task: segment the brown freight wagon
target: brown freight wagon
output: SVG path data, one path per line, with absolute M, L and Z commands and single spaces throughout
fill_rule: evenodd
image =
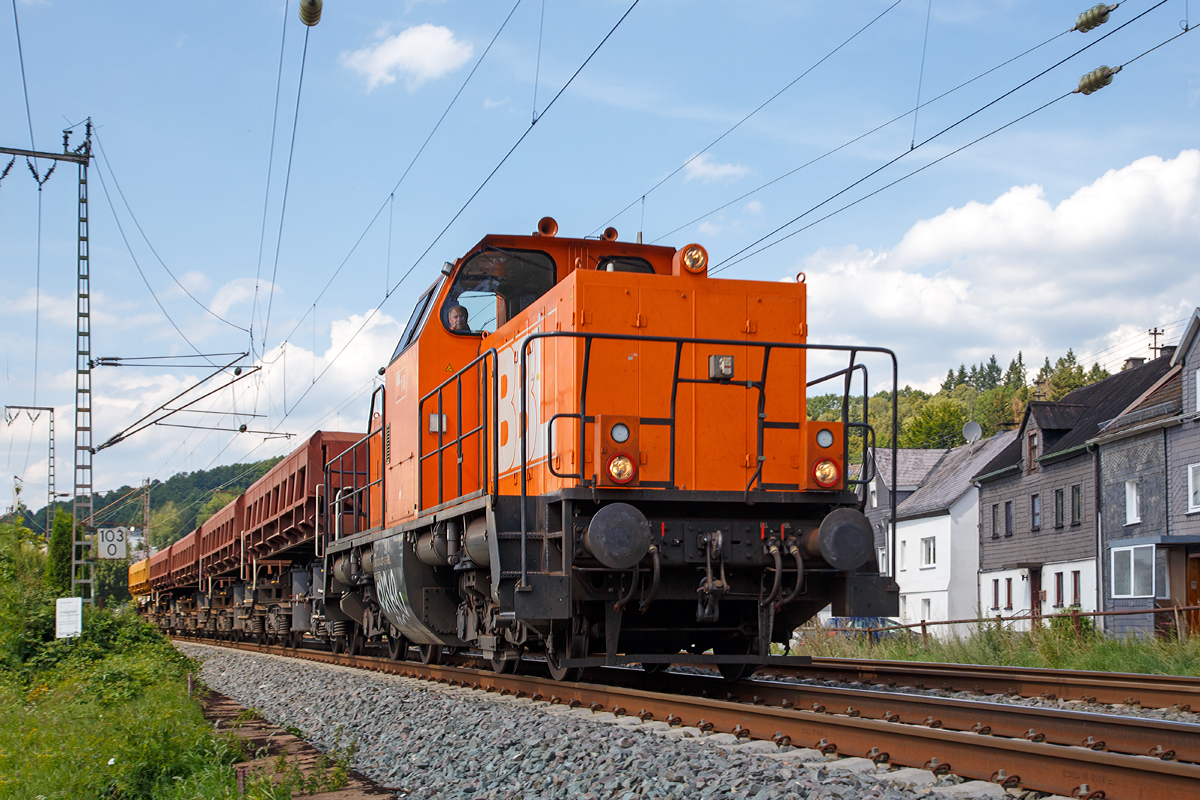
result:
M 218 577 L 233 573 L 239 569 L 242 561 L 242 534 L 245 528 L 245 495 L 241 495 L 214 514 L 199 527 L 200 555 L 200 575 L 205 579 Z
M 172 545 L 170 551 L 170 570 L 167 584 L 169 588 L 180 588 L 189 586 L 198 585 L 199 579 L 198 538 L 198 531 L 193 531 L 182 538 Z

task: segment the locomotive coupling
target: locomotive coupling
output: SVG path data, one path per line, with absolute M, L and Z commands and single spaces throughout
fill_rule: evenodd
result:
M 819 556 L 835 569 L 847 571 L 859 568 L 871 558 L 874 540 L 871 524 L 863 514 L 855 509 L 841 508 L 830 513 L 822 522 L 819 529 L 806 532 L 803 541 L 804 554 L 812 559 Z
M 588 552 L 605 566 L 611 569 L 627 570 L 640 562 L 649 552 L 651 537 L 650 524 L 641 511 L 631 505 L 617 502 L 604 506 L 595 514 L 583 536 L 583 545 Z

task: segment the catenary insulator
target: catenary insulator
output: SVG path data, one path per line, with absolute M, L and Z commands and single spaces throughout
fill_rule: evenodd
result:
M 1080 78 L 1076 92 L 1088 95 L 1108 85 L 1112 82 L 1112 78 L 1121 68 L 1112 69 L 1107 66 L 1102 66 L 1084 75 Z
M 299 7 L 299 16 L 302 22 L 307 26 L 311 27 L 317 25 L 320 20 L 322 8 L 322 0 L 301 0 Z
M 1077 16 L 1074 29 L 1083 32 L 1087 32 L 1107 22 L 1111 11 L 1116 9 L 1116 5 L 1111 6 L 1101 3 L 1081 13 Z

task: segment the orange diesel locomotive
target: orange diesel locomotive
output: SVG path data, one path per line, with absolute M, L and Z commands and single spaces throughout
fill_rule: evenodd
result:
M 386 637 L 398 653 L 417 643 L 424 661 L 437 661 L 446 647 L 478 649 L 500 671 L 514 668 L 525 650 L 544 654 L 555 678 L 569 678 L 588 665 L 639 663 L 651 671 L 671 662 L 714 663 L 730 679 L 767 660 L 772 642 L 787 642 L 793 629 L 831 602 L 838 616 L 885 616 L 897 613 L 897 586 L 881 573 L 856 487 L 872 476 L 849 476 L 846 452 L 852 432 L 873 444 L 870 428 L 848 422 L 852 378 L 862 372 L 864 412 L 866 375 L 858 356 L 881 348 L 808 345 L 805 283 L 709 279 L 707 252 L 697 244 L 675 249 L 617 241 L 615 229 L 598 239 L 558 238 L 555 220 L 544 218 L 532 236 L 488 235 L 422 293 L 374 396 L 366 438 L 326 464 L 323 524 L 316 534 L 312 629 L 335 632 L 334 643 Z M 841 422 L 813 422 L 806 417 L 806 387 L 827 379 L 843 388 Z M 815 381 L 806 381 L 806 358 L 812 350 L 841 352 L 847 367 Z

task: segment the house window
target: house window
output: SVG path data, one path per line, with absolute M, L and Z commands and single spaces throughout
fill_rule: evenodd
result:
M 902 540 L 900 543 L 899 556 L 899 571 L 905 571 L 907 563 L 907 542 Z
M 1064 490 L 1060 488 L 1054 491 L 1054 524 L 1055 528 L 1060 528 L 1064 526 L 1065 508 L 1065 503 Z
M 1132 547 L 1114 548 L 1111 552 L 1112 587 L 1111 597 L 1154 597 L 1154 573 L 1155 551 L 1154 545 L 1141 545 Z
M 1036 432 L 1033 432 L 1028 435 L 1028 472 L 1033 472 L 1035 468 L 1035 464 L 1038 454 L 1038 437 Z
M 907 608 L 907 597 L 902 595 L 900 599 L 900 612 L 902 621 L 907 621 L 908 617 Z
M 1200 512 L 1200 464 L 1188 465 L 1188 512 Z
M 1005 578 L 1006 602 L 1005 608 L 1010 611 L 1013 607 L 1012 578 Z
M 999 504 L 993 504 L 991 507 L 991 538 L 999 538 L 1000 534 Z
M 878 504 L 877 489 L 875 480 L 871 482 L 870 489 L 870 505 L 872 508 L 876 508 Z
M 1167 553 L 1166 549 L 1156 549 L 1155 554 L 1155 583 L 1156 591 L 1155 595 L 1156 599 L 1165 600 L 1170 599 L 1170 590 L 1168 576 L 1168 572 Z
M 1125 482 L 1126 514 L 1126 525 L 1135 524 L 1141 521 L 1140 517 L 1138 483 L 1138 480 L 1130 480 Z
M 936 566 L 936 537 L 929 537 L 921 539 L 921 563 L 922 567 L 929 567 Z
M 1081 606 L 1081 571 L 1075 570 L 1071 572 L 1072 578 L 1072 605 L 1077 606 Z
M 1200 368 L 1195 373 L 1195 384 L 1196 388 L 1195 403 L 1195 411 L 1200 412 Z
M 1012 501 L 1006 501 L 1004 505 L 1004 514 L 1005 518 L 1004 533 L 1005 536 L 1011 536 L 1013 533 L 1013 520 Z
M 1000 583 L 999 579 L 992 579 L 992 609 L 997 611 L 1000 607 Z
M 1082 486 L 1078 484 L 1071 487 L 1071 525 L 1079 524 L 1082 519 Z
M 1035 531 L 1040 530 L 1041 524 L 1041 510 L 1040 495 L 1036 494 L 1031 496 L 1031 504 L 1030 508 L 1031 514 L 1031 529 Z
M 1055 598 L 1054 607 L 1062 607 L 1064 603 L 1064 573 L 1058 571 L 1055 575 Z
M 879 572 L 882 574 L 889 574 L 889 567 L 886 556 L 886 547 L 881 547 L 877 549 L 877 561 Z
M 922 600 L 922 621 L 931 619 L 931 600 L 927 598 Z

